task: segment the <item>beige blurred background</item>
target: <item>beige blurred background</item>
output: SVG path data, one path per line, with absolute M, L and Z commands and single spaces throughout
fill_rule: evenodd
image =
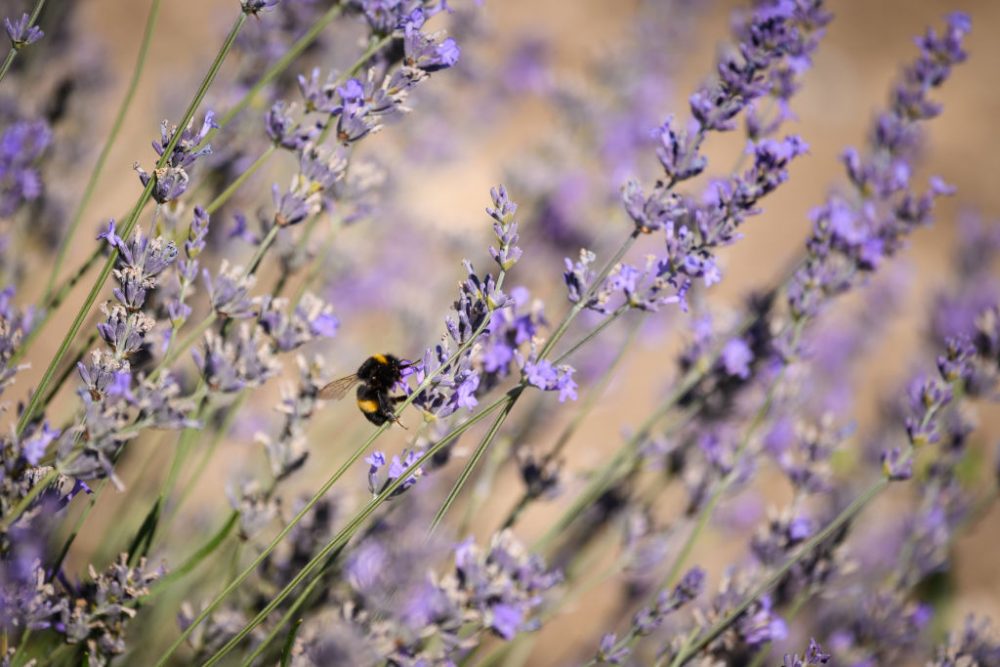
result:
M 997 84 L 1000 67 L 1000 2 L 878 1 L 847 0 L 829 4 L 836 16 L 793 107 L 801 120 L 790 126 L 807 140 L 812 150 L 792 168 L 792 182 L 767 201 L 765 213 L 749 223 L 745 239 L 724 255 L 724 271 L 731 277 L 716 288 L 715 298 L 734 300 L 752 287 L 769 283 L 801 245 L 808 228 L 807 212 L 821 201 L 830 183 L 843 182 L 838 156 L 847 144 L 862 146 L 871 116 L 883 103 L 899 64 L 914 55 L 912 38 L 928 25 L 940 25 L 945 13 L 958 9 L 971 13 L 974 27 L 968 43 L 970 59 L 935 97 L 945 104 L 944 115 L 930 124 L 924 176 L 934 173 L 958 187 L 958 197 L 942 203 L 935 228 L 919 232 L 903 258 L 911 285 L 904 314 L 897 319 L 866 374 L 865 388 L 874 396 L 895 386 L 906 372 L 923 323 L 927 299 L 942 279 L 939 269 L 948 261 L 958 212 L 964 206 L 976 207 L 989 219 L 1000 218 L 1000 88 Z M 128 207 L 138 190 L 130 167 L 135 160 L 150 161 L 149 141 L 156 136 L 161 117 L 176 117 L 178 100 L 167 97 L 162 82 L 180 72 L 202 72 L 229 20 L 238 0 L 173 0 L 164 3 L 147 70 L 124 132 L 112 153 L 85 224 L 91 225 Z M 480 221 L 488 187 L 498 182 L 554 128 L 555 116 L 529 103 L 499 112 L 473 136 L 463 137 L 457 153 L 446 163 L 412 169 L 420 176 L 401 179 L 409 202 L 429 224 L 452 228 Z M 634 3 L 618 0 L 486 0 L 483 7 L 492 29 L 490 41 L 460 45 L 470 54 L 486 60 L 511 47 L 523 33 L 543 37 L 555 45 L 557 77 L 583 78 L 604 49 L 621 39 Z M 617 446 L 621 424 L 636 423 L 648 412 L 669 359 L 652 372 L 642 354 L 631 354 L 612 390 L 612 397 L 588 420 L 587 445 L 576 465 L 583 468 L 600 460 L 600 443 Z M 956 558 L 960 589 L 953 620 L 974 609 L 1000 617 L 1000 577 L 994 556 L 1000 551 L 1000 512 L 994 511 L 958 543 Z M 134 57 L 148 5 L 138 0 L 90 0 L 81 9 L 115 68 L 107 96 L 109 110 L 117 103 Z M 548 626 L 539 639 L 547 648 L 534 664 L 554 664 L 577 654 L 572 651 L 595 643 L 595 628 L 610 628 L 615 622 L 603 614 L 615 605 L 598 592 L 577 602 L 573 614 Z M 683 62 L 676 88 L 683 97 L 658 115 L 686 114 L 686 94 L 710 71 L 717 46 L 728 37 L 728 11 L 737 3 L 717 2 L 698 21 L 699 45 Z M 228 443 L 217 455 L 203 490 L 213 507 L 225 506 L 218 494 L 228 466 L 246 443 Z M 995 413 L 983 413 L 981 440 L 992 445 L 1000 436 L 1000 423 Z M 433 83 L 445 95 L 462 87 L 459 77 L 440 76 Z M 57 349 L 59 326 L 39 345 L 40 359 Z M 710 147 L 728 165 L 733 146 L 720 141 Z M 530 514 L 524 532 L 533 536 L 546 515 Z M 18 381 L 21 389 L 36 381 L 42 369 L 37 365 Z M 499 489 L 520 493 L 515 477 L 503 476 Z M 706 545 L 705 553 L 724 546 L 725 536 L 715 535 Z M 390 128 L 379 140 L 391 143 L 398 128 Z M 874 403 L 858 416 L 863 420 L 873 417 Z M 317 456 L 320 479 L 325 467 L 321 452 Z M 500 502 L 493 517 L 501 516 L 506 507 Z M 104 137 L 106 125 L 98 127 L 95 137 Z M 93 113 L 107 119 L 109 114 L 95 108 Z M 81 257 L 90 248 L 81 242 Z

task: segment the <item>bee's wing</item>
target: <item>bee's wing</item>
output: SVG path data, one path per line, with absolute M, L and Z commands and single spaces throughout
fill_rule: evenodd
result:
M 359 378 L 357 374 L 353 374 L 333 381 L 319 390 L 319 398 L 326 400 L 339 400 L 343 398 L 351 388 L 359 382 Z

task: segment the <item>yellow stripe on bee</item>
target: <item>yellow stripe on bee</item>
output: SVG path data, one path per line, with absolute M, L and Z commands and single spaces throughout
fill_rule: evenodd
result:
M 372 413 L 377 412 L 379 407 L 376 401 L 372 400 L 358 400 L 357 403 L 358 406 L 361 411 L 367 413 Z
M 388 364 L 388 361 L 385 355 L 381 354 L 373 354 L 372 357 L 374 359 L 379 363 L 382 364 Z

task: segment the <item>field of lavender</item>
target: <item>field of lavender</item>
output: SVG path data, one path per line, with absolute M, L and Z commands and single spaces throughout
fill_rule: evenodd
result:
M 594 665 L 1000 667 L 1000 539 L 1000 245 L 996 71 L 1000 6 L 933 2 L 835 3 L 822 0 L 106 0 L 3 0 L 0 15 L 9 43 L 0 76 L 0 665 L 589 666 Z

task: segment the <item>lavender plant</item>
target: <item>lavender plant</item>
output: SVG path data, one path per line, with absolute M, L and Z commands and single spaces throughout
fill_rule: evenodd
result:
M 133 72 L 105 136 L 86 130 L 107 80 L 66 46 L 94 39 L 70 8 L 41 0 L 12 8 L 3 21 L 11 46 L 0 72 L 0 412 L 0 658 L 4 665 L 134 664 L 455 665 L 585 664 L 648 665 L 999 664 L 1000 640 L 985 615 L 956 616 L 963 585 L 958 542 L 994 516 L 999 479 L 983 410 L 995 403 L 1000 375 L 1000 233 L 971 211 L 958 226 L 953 260 L 919 267 L 936 275 L 915 314 L 921 334 L 890 388 L 871 389 L 867 371 L 905 302 L 907 246 L 934 222 L 947 230 L 953 213 L 937 200 L 958 193 L 926 140 L 948 100 L 948 80 L 964 61 L 973 18 L 957 12 L 921 35 L 860 148 L 842 152 L 843 179 L 790 234 L 802 238 L 797 255 L 763 287 L 747 288 L 732 257 L 780 210 L 815 137 L 790 133 L 836 17 L 822 0 L 758 0 L 732 13 L 730 40 L 684 105 L 675 99 L 683 63 L 711 9 L 689 0 L 638 3 L 628 34 L 577 82 L 565 78 L 545 39 L 502 35 L 507 6 L 443 0 L 231 0 L 218 6 L 231 26 L 201 73 L 172 72 L 163 89 L 176 101 L 148 150 L 129 147 L 136 174 L 118 179 L 134 202 L 125 212 L 110 210 L 97 185 L 121 167 L 108 159 L 126 121 L 149 132 L 159 119 L 140 118 L 133 108 L 153 38 L 166 39 L 159 0 L 151 0 Z M 510 178 L 489 191 L 484 218 L 467 213 L 450 179 L 427 177 L 526 97 L 542 104 L 563 127 L 514 158 L 487 154 Z M 366 376 L 357 402 L 394 416 L 374 428 L 352 407 L 323 401 L 326 384 L 390 353 L 403 360 L 398 372 L 376 386 Z M 459 233 L 425 221 L 429 189 L 444 191 L 455 213 L 472 222 Z M 658 378 L 654 388 L 632 393 L 637 363 Z M 719 297 L 719 283 L 746 294 L 736 305 Z M 921 185 L 924 162 L 944 172 Z M 67 154 L 89 169 L 62 170 Z M 868 102 L 849 100 L 855 114 L 867 114 Z M 39 73 L 66 72 L 54 86 Z

